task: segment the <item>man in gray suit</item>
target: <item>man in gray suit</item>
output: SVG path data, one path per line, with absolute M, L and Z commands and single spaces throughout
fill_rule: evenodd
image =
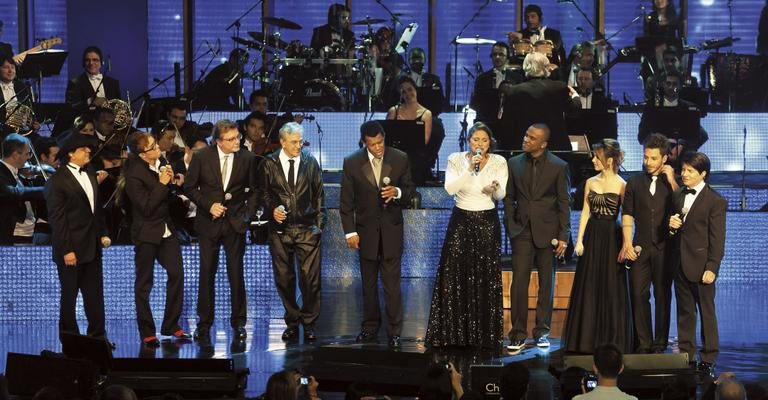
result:
M 533 337 L 538 347 L 548 347 L 552 310 L 554 274 L 554 255 L 560 258 L 564 256 L 570 232 L 570 210 L 569 206 L 570 176 L 567 164 L 547 150 L 550 133 L 548 125 L 537 123 L 528 127 L 522 146 L 525 153 L 508 159 L 509 176 L 504 204 L 506 232 L 512 243 L 512 259 L 514 276 L 510 294 L 512 305 L 511 313 L 512 329 L 509 334 L 510 341 L 509 350 L 519 350 L 526 345 L 527 329 L 528 288 L 532 266 L 538 271 L 539 283 L 538 301 L 536 311 L 536 324 L 533 330 Z M 557 245 L 553 247 L 552 240 L 557 239 Z

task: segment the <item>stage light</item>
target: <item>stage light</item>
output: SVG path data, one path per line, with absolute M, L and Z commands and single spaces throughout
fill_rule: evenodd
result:
M 714 0 L 700 0 L 700 4 L 707 7 L 712 6 L 714 4 Z

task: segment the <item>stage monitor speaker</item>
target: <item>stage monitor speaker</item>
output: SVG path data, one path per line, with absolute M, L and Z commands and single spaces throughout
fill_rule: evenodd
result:
M 322 384 L 323 390 L 338 391 L 344 392 L 351 383 L 357 382 L 364 383 L 379 393 L 398 396 L 415 396 L 421 384 L 430 361 L 430 355 L 416 351 L 409 351 L 407 347 L 399 352 L 394 352 L 385 345 L 368 345 L 352 344 L 350 345 L 332 345 L 324 346 L 315 349 L 311 362 L 304 372 L 315 377 Z
M 625 371 L 630 370 L 654 370 L 677 369 L 688 369 L 688 355 L 685 353 L 666 353 L 664 354 L 627 354 L 623 355 L 623 360 Z M 564 368 L 574 367 L 580 367 L 588 371 L 592 371 L 593 361 L 593 356 L 564 356 Z
M 501 399 L 499 380 L 504 365 L 470 365 L 471 385 L 471 389 L 479 393 L 483 394 L 486 399 Z
M 194 399 L 231 397 L 238 398 L 243 396 L 248 370 L 235 371 L 233 359 L 160 359 L 118 358 L 113 360 L 113 369 L 107 381 L 107 385 L 120 384 L 132 388 L 140 398 L 168 393 L 176 393 L 181 395 L 186 399 Z
M 95 367 L 91 362 L 60 357 L 46 357 L 35 355 L 7 353 L 5 373 L 10 394 L 27 397 L 31 397 L 41 388 L 51 386 L 58 388 L 64 398 L 90 398 L 90 390 L 95 387 L 96 373 Z
M 62 344 L 62 352 L 69 358 L 87 360 L 98 366 L 102 374 L 106 374 L 112 369 L 112 349 L 109 343 L 104 338 L 95 338 L 90 336 L 77 334 L 73 333 L 61 332 L 60 337 Z

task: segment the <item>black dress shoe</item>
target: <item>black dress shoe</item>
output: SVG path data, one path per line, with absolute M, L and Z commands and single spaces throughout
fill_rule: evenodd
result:
M 372 343 L 377 341 L 378 336 L 376 333 L 369 331 L 363 328 L 356 338 L 356 342 L 361 343 Z
M 281 337 L 284 342 L 296 342 L 298 339 L 298 329 L 295 327 L 287 327 L 289 328 L 285 329 Z
M 197 329 L 194 334 L 193 337 L 195 341 L 202 342 L 209 342 L 211 341 L 210 334 L 208 329 Z
M 313 342 L 317 340 L 316 333 L 314 327 L 309 327 L 305 326 L 304 329 L 304 338 L 305 342 Z
M 399 335 L 394 335 L 390 337 L 389 342 L 389 346 L 394 348 L 398 348 L 401 347 L 401 339 Z
M 241 325 L 242 326 L 239 326 L 233 327 L 233 332 L 235 336 L 235 338 L 240 339 L 244 339 L 247 337 L 247 333 L 245 327 Z

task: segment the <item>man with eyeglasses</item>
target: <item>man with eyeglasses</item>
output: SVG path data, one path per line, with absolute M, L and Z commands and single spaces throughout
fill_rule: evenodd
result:
M 202 345 L 210 345 L 210 329 L 214 321 L 215 276 L 219 261 L 219 249 L 223 245 L 226 256 L 231 295 L 231 311 L 230 322 L 236 339 L 243 340 L 247 336 L 245 327 L 247 306 L 243 270 L 243 260 L 245 249 L 245 233 L 256 206 L 255 176 L 254 172 L 255 156 L 240 146 L 241 138 L 235 123 L 227 119 L 216 122 L 213 134 L 214 145 L 193 154 L 184 183 L 184 192 L 197 206 L 195 229 L 198 234 L 200 257 L 200 271 L 197 309 L 198 321 L 194 337 Z
M 35 224 L 35 217 L 30 201 L 43 200 L 42 187 L 27 187 L 20 182 L 19 171 L 31 156 L 31 144 L 29 139 L 14 133 L 7 136 L 2 143 L 2 158 L 0 168 L 0 245 L 12 245 L 16 243 L 31 243 Z

